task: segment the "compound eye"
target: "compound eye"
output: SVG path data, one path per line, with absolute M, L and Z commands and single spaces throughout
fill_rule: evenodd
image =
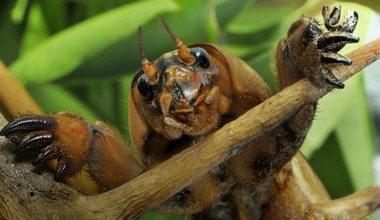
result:
M 138 79 L 137 83 L 137 87 L 139 92 L 143 97 L 147 99 L 151 99 L 153 96 L 153 88 L 148 82 L 148 76 L 147 78 L 146 74 L 142 74 Z
M 196 64 L 202 68 L 208 68 L 210 65 L 210 59 L 208 54 L 203 48 L 197 47 L 196 48 L 192 48 L 190 52 L 194 56 L 196 60 Z

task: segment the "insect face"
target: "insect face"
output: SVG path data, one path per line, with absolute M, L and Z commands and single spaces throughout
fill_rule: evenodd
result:
M 157 81 L 155 84 L 150 84 L 149 79 L 146 73 L 142 73 L 139 77 L 137 83 L 138 90 L 147 105 L 150 105 L 158 111 L 165 117 L 164 121 L 169 125 L 173 126 L 181 130 L 185 133 L 195 133 L 194 126 L 188 123 L 196 118 L 200 118 L 204 108 L 208 108 L 215 99 L 217 91 L 215 84 L 218 78 L 218 71 L 208 54 L 203 48 L 197 47 L 189 48 L 190 54 L 194 57 L 195 61 L 189 64 L 183 61 L 177 51 L 173 51 L 165 54 L 151 64 L 156 71 Z
M 165 95 L 170 96 L 171 101 L 168 114 L 196 113 L 200 105 L 204 105 L 207 98 L 211 90 L 217 79 L 218 72 L 214 65 L 211 62 L 206 51 L 201 48 L 197 47 L 190 49 L 191 53 L 195 55 L 196 61 L 195 63 L 189 65 L 182 62 L 181 61 L 176 52 L 167 54 L 158 61 L 159 70 L 163 72 L 163 86 L 162 90 Z
M 182 41 L 177 38 L 164 21 L 162 22 L 176 46 L 177 50 L 165 54 L 153 62 L 149 62 L 144 53 L 141 42 L 141 28 L 139 31 L 139 43 L 142 65 L 142 69 L 136 76 L 134 83 L 140 96 L 134 95 L 135 98 L 141 100 L 140 110 L 145 116 L 145 118 L 154 118 L 154 120 L 148 122 L 153 130 L 159 133 L 163 133 L 168 139 L 176 139 L 184 134 L 192 136 L 195 136 L 204 134 L 216 126 L 220 116 L 217 111 L 219 88 L 215 85 L 218 79 L 219 73 L 218 69 L 212 61 L 211 55 L 202 47 L 187 47 Z

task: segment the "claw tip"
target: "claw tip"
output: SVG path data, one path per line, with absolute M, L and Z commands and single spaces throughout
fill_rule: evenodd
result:
M 330 85 L 337 89 L 343 89 L 345 87 L 344 83 L 343 83 L 339 81 L 333 81 L 326 79 L 326 82 Z

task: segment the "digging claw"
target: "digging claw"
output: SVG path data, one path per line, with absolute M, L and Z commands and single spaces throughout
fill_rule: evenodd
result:
M 38 156 L 31 162 L 35 165 L 40 162 L 61 157 L 62 155 L 59 150 L 61 148 L 54 142 L 56 141 L 55 137 L 54 130 L 57 125 L 57 122 L 53 116 L 23 116 L 16 119 L 7 125 L 0 131 L 0 135 L 2 135 L 6 137 L 16 144 L 15 153 L 19 154 L 25 151 L 30 150 L 38 151 L 39 152 Z
M 330 85 L 334 88 L 343 89 L 345 86 L 340 80 L 336 78 L 334 74 L 327 68 L 323 68 L 322 70 L 322 74 L 326 83 Z
M 341 8 L 340 6 L 336 6 L 332 9 L 331 13 L 328 6 L 324 6 L 322 10 L 322 13 L 324 20 L 326 28 L 330 31 L 339 31 L 348 32 L 352 33 L 355 29 L 358 21 L 358 13 L 354 11 L 347 13 L 346 17 L 343 21 L 339 22 L 341 17 Z
M 345 65 L 351 65 L 352 63 L 352 61 L 346 57 L 342 55 L 335 53 L 331 53 L 332 52 L 328 53 L 322 53 L 321 56 L 321 63 L 326 65 L 327 66 Z
M 24 116 L 26 117 L 21 117 L 16 119 L 10 123 L 5 126 L 0 132 L 0 135 L 4 135 L 5 136 L 13 132 L 24 131 L 30 131 L 51 128 L 54 126 L 55 122 L 51 117 L 43 116 Z
M 62 155 L 60 151 L 59 150 L 58 151 L 59 147 L 54 145 L 54 143 L 43 148 L 37 156 L 37 157 L 33 159 L 32 163 L 33 165 L 37 165 L 37 164 L 42 162 L 51 160 L 52 159 L 60 158 Z
M 340 20 L 341 10 L 341 6 L 335 6 L 330 14 L 329 6 L 323 6 L 322 10 L 322 14 L 325 21 L 325 26 L 329 26 L 329 27 L 334 25 Z
M 70 113 L 59 113 L 54 115 L 38 116 L 40 115 L 26 116 L 21 116 L 17 118 L 4 127 L 0 132 L 0 135 L 4 136 L 16 144 L 15 153 L 19 154 L 25 151 L 30 150 L 36 151 L 38 154 L 31 163 L 35 165 L 43 162 L 57 159 L 58 162 L 55 176 L 57 180 L 61 179 L 67 176 L 75 176 L 84 164 L 87 150 L 92 138 L 92 134 L 90 126 L 80 117 Z
M 49 129 L 53 129 L 56 123 L 54 119 L 54 118 L 47 116 L 24 116 L 16 119 L 10 123 L 5 126 L 0 132 L 0 135 L 4 136 L 11 140 L 14 144 L 19 144 L 27 134 L 33 131 L 44 130 Z
M 347 32 L 328 32 L 324 34 L 317 40 L 317 47 L 323 51 L 331 51 L 336 52 L 342 49 L 346 44 L 351 43 L 355 43 L 359 42 L 359 37 Z
M 329 67 L 340 65 L 351 65 L 352 61 L 346 57 L 337 53 L 347 44 L 352 43 L 357 43 L 360 38 L 352 34 L 356 27 L 358 20 L 358 14 L 355 12 L 349 12 L 345 18 L 341 20 L 341 6 L 336 6 L 330 11 L 329 7 L 325 6 L 322 10 L 322 14 L 324 19 L 325 26 L 328 31 L 319 36 L 316 41 L 317 45 L 320 55 L 320 59 L 321 77 L 316 77 L 313 79 L 319 79 L 313 83 L 323 87 L 323 84 L 327 85 L 326 88 L 337 88 L 341 89 L 344 88 L 344 84 L 338 79 L 334 75 L 329 69 Z
M 37 149 L 38 148 L 42 146 L 46 146 L 54 142 L 54 136 L 51 132 L 45 131 L 41 130 L 43 131 L 38 131 L 32 132 L 24 137 L 23 139 L 18 145 L 15 149 L 15 154 L 19 154 L 27 150 Z
M 66 169 L 67 171 L 67 162 L 66 164 L 63 160 L 59 160 L 58 162 L 57 169 L 55 173 L 54 178 L 57 181 L 59 181 L 64 177 L 65 173 Z

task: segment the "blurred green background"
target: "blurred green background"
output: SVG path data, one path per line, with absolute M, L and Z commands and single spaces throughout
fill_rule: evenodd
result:
M 380 9 L 380 0 L 358 1 L 354 3 L 332 1 L 302 0 L 281 1 L 277 0 L 195 0 L 191 1 L 179 0 L 152 0 L 142 1 L 120 0 L 1 0 L 0 5 L 0 58 L 10 69 L 19 81 L 23 83 L 46 112 L 71 111 L 78 113 L 91 121 L 98 119 L 117 127 L 128 141 L 128 94 L 132 77 L 140 67 L 136 36 L 138 26 L 143 26 L 143 47 L 148 58 L 152 60 L 164 53 L 176 49 L 157 17 L 163 16 L 173 30 L 185 43 L 208 42 L 216 44 L 240 57 L 256 69 L 274 90 L 274 66 L 272 58 L 276 44 L 280 38 L 284 37 L 290 24 L 302 15 L 319 17 L 322 5 L 343 5 L 343 11 L 356 10 L 360 16 L 359 23 L 356 34 L 365 40 L 372 14 Z M 373 132 L 373 122 L 367 102 L 362 76 L 358 76 L 349 81 L 344 91 L 336 91 L 324 98 L 320 103 L 315 122 L 302 149 L 334 198 L 342 196 L 374 184 L 372 160 L 376 150 Z M 180 219 L 183 217 L 167 216 L 152 213 L 143 215 L 142 219 Z M 359 45 L 348 45 L 346 51 L 351 50 Z

